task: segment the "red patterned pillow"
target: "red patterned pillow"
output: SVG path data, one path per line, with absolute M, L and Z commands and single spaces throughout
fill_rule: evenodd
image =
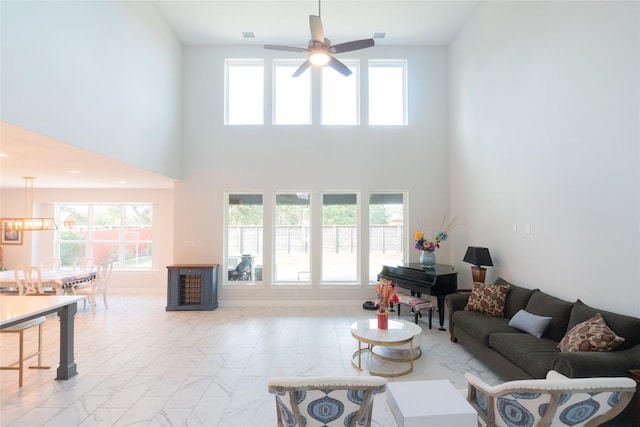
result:
M 616 335 L 614 331 L 609 328 L 601 314 L 597 313 L 594 317 L 576 325 L 567 332 L 558 345 L 561 352 L 590 351 L 610 351 L 622 343 L 625 339 Z
M 486 284 L 478 282 L 475 282 L 468 301 L 464 309 L 467 311 L 475 311 L 495 317 L 504 317 L 504 310 L 506 298 L 509 289 L 509 285 L 504 285 Z

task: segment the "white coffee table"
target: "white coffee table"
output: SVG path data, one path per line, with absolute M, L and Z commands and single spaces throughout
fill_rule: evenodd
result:
M 414 337 L 419 336 L 422 332 L 421 328 L 413 323 L 400 320 L 388 320 L 388 329 L 378 329 L 377 324 L 377 319 L 369 319 L 356 322 L 351 325 L 351 331 L 352 335 L 358 342 L 358 349 L 353 353 L 351 363 L 360 370 L 362 370 L 362 357 L 366 352 L 370 356 L 393 362 L 409 362 L 409 368 L 402 371 L 387 373 L 373 371 L 369 369 L 369 374 L 386 377 L 396 377 L 412 372 L 414 364 Z M 402 349 L 407 352 L 407 356 L 403 358 L 384 357 L 373 352 L 373 346 L 379 346 Z M 365 348 L 361 345 L 365 343 Z
M 442 427 L 476 427 L 478 416 L 476 411 L 458 390 L 447 380 L 434 380 L 432 381 L 413 381 L 388 383 L 386 393 L 389 406 L 394 417 L 399 427 L 421 427 L 425 426 Z

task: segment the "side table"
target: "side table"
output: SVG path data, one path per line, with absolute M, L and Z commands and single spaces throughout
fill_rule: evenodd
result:
M 640 426 L 640 369 L 635 370 L 629 370 L 629 376 L 636 381 L 636 392 L 630 404 L 632 412 L 633 426 L 638 427 Z
M 478 425 L 478 415 L 476 411 L 460 392 L 447 380 L 431 380 L 423 381 L 392 382 L 387 384 L 387 399 L 389 407 L 399 427 L 445 426 L 450 427 L 472 427 Z

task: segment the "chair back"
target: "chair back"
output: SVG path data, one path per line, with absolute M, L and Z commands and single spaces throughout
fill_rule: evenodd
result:
M 289 426 L 293 425 L 310 427 L 314 426 L 343 427 L 370 426 L 373 406 L 374 395 L 386 391 L 386 379 L 379 377 L 348 376 L 344 377 L 289 377 L 273 378 L 268 381 L 268 391 L 275 395 L 278 421 L 278 427 Z
M 74 259 L 73 266 L 73 270 L 85 271 L 90 270 L 94 267 L 94 262 L 92 258 L 85 257 L 82 257 Z
M 106 291 L 108 281 L 110 277 L 112 270 L 113 266 L 113 262 L 109 260 L 105 259 L 99 263 L 96 272 L 96 276 L 94 280 L 95 288 L 95 293 L 101 293 Z
M 59 271 L 61 268 L 61 259 L 56 257 L 52 258 L 50 258 L 43 261 L 41 265 L 41 269 L 47 271 L 45 270 L 52 271 Z
M 568 378 L 554 371 L 550 371 L 545 379 L 523 380 L 508 382 L 494 386 L 487 385 L 470 373 L 466 373 L 465 377 L 469 383 L 468 401 L 475 408 L 483 422 L 491 426 L 533 425 L 538 426 L 598 426 L 618 415 L 629 403 L 635 392 L 635 381 L 630 378 L 624 377 Z
M 20 296 L 32 294 L 40 294 L 44 293 L 41 278 L 41 272 L 39 268 L 35 266 L 21 266 L 14 270 L 15 281 L 18 287 L 18 292 Z

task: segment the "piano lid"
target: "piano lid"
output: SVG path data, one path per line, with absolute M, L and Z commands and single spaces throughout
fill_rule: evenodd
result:
M 450 265 L 440 264 L 435 264 L 435 268 L 428 268 L 424 267 L 419 263 L 403 263 L 397 267 L 403 267 L 416 270 L 420 270 L 427 273 L 433 273 L 434 269 L 436 274 L 447 274 L 451 273 L 455 271 L 454 267 Z
M 384 265 L 379 275 L 380 276 L 429 285 L 434 285 L 439 275 L 440 276 L 444 276 L 456 272 L 453 266 L 442 264 L 436 264 L 434 268 L 428 268 L 424 267 L 419 263 L 404 263 L 404 264 L 393 266 Z

